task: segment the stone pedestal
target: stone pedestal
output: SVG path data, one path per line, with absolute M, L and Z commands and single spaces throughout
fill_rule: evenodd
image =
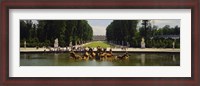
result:
M 175 42 L 172 43 L 173 49 L 175 48 Z
M 54 48 L 58 48 L 59 44 L 58 43 L 58 38 L 56 38 L 54 42 Z
M 141 48 L 145 48 L 145 39 L 143 37 L 141 43 Z
M 141 43 L 141 48 L 145 48 L 145 43 Z
M 69 45 L 69 47 L 72 47 L 72 42 L 70 42 Z
M 26 41 L 24 41 L 24 47 L 26 50 Z

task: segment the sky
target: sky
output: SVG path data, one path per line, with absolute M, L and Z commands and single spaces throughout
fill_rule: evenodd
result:
M 89 24 L 93 29 L 93 35 L 105 35 L 106 33 L 106 27 L 114 20 L 108 19 L 89 19 L 91 20 L 87 20 Z M 152 19 L 151 24 L 154 25 L 158 26 L 158 28 L 161 28 L 165 26 L 166 25 L 170 25 L 170 27 L 175 27 L 177 24 L 180 28 L 180 20 L 178 19 L 161 19 L 159 20 L 155 19 L 157 20 L 153 20 Z M 36 20 L 32 20 L 32 22 L 37 24 L 37 21 Z M 139 22 L 138 25 L 138 27 L 141 27 L 141 22 Z
M 107 26 L 114 20 L 109 20 L 101 19 L 103 20 L 99 19 L 97 20 L 87 20 L 89 24 L 93 29 L 93 35 L 105 35 L 106 34 L 106 30 Z
M 93 29 L 93 35 L 105 35 L 106 33 L 106 27 L 114 20 L 105 19 L 101 19 L 103 20 L 99 19 L 97 20 L 93 19 L 91 20 L 87 20 L 90 25 Z M 166 25 L 170 25 L 170 27 L 175 27 L 176 25 L 180 26 L 180 20 L 178 19 L 169 19 L 171 20 L 167 19 L 163 19 L 161 20 L 155 20 L 151 21 L 151 24 L 154 25 L 158 26 L 158 28 L 164 27 Z M 141 22 L 139 22 L 138 25 L 139 28 L 141 26 Z

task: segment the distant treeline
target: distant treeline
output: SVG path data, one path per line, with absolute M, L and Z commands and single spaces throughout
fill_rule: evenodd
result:
M 142 25 L 137 31 L 137 26 L 139 22 L 138 20 L 114 20 L 106 29 L 106 34 L 107 40 L 108 42 L 120 45 L 125 45 L 125 46 L 129 45 L 131 47 L 141 47 L 141 39 L 144 38 L 145 40 L 146 47 L 153 48 L 172 48 L 173 46 L 173 42 L 175 42 L 175 47 L 178 48 L 180 47 L 180 38 L 175 40 L 169 37 L 167 38 L 162 37 L 164 36 L 170 36 L 174 35 L 179 36 L 180 34 L 180 27 L 176 26 L 175 27 L 171 27 L 168 25 L 163 26 L 165 27 L 159 28 L 157 27 L 159 26 L 152 26 L 150 22 L 150 20 L 142 20 Z
M 30 20 L 20 20 L 20 46 L 24 46 L 24 41 L 26 41 L 27 45 L 25 46 L 29 47 L 33 47 L 40 46 L 38 47 L 47 46 L 53 46 L 54 42 L 54 41 L 57 37 L 59 41 L 59 46 L 63 47 L 65 46 L 69 46 L 69 45 L 71 41 L 73 45 L 78 44 L 84 43 L 92 40 L 93 32 L 92 28 L 91 27 L 86 20 L 40 20 L 39 19 L 38 24 L 34 23 Z

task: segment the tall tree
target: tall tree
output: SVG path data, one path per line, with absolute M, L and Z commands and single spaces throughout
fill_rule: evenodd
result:
M 38 20 L 38 24 L 37 25 L 32 23 L 30 19 L 29 21 L 20 21 L 20 32 L 23 32 L 20 36 L 21 39 L 28 40 L 28 44 L 29 43 L 37 42 L 40 46 L 53 46 L 54 42 L 54 41 L 57 37 L 59 40 L 59 46 L 65 47 L 63 46 L 68 46 L 70 42 L 73 42 L 73 44 L 80 43 L 80 41 L 89 41 L 91 40 L 93 35 L 93 31 L 91 27 L 86 20 Z M 36 44 L 33 45 L 36 46 Z
M 146 40 L 149 36 L 150 37 L 151 32 L 150 34 L 151 29 L 151 25 L 150 20 L 142 20 L 142 27 L 140 28 L 141 30 L 140 29 L 141 36 L 145 38 Z
M 125 45 L 128 43 L 130 43 L 132 47 L 133 43 L 132 44 L 134 36 L 135 35 L 138 21 L 136 20 L 114 20 L 106 29 L 107 32 L 106 33 L 107 40 L 113 43 L 119 44 L 122 45 L 122 44 Z

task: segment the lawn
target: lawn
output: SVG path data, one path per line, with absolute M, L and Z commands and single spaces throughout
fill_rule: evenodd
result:
M 106 42 L 100 41 L 95 41 L 93 42 L 92 42 L 84 46 L 85 47 L 90 47 L 94 48 L 98 46 L 102 47 L 103 48 L 113 47 L 111 45 Z

